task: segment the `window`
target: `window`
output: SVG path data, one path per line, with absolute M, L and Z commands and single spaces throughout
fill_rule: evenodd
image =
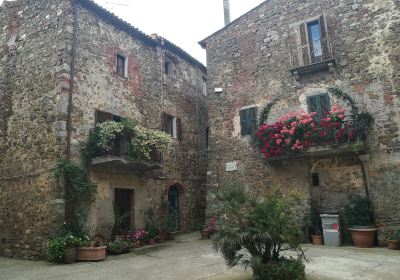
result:
M 240 114 L 241 134 L 242 136 L 249 135 L 255 133 L 257 124 L 257 108 L 255 107 L 250 107 L 252 108 L 248 108 L 240 110 Z
M 202 91 L 203 95 L 207 96 L 207 79 L 204 77 L 203 76 L 202 83 Z
M 324 15 L 317 19 L 304 23 L 300 24 L 299 29 L 299 34 L 300 46 L 301 50 L 299 54 L 299 58 L 303 65 L 309 65 L 309 64 L 321 62 L 328 59 L 330 53 L 326 27 Z
M 122 118 L 118 116 L 114 115 L 110 113 L 105 112 L 96 110 L 95 113 L 95 123 L 102 123 L 108 121 L 112 121 L 121 122 L 122 120 Z
M 316 95 L 307 97 L 308 109 L 309 113 L 313 112 L 317 112 L 318 116 L 318 118 L 321 118 L 325 116 L 328 111 L 330 111 L 330 103 L 329 96 L 326 92 L 325 94 Z
M 164 132 L 165 132 L 175 139 L 181 140 L 181 119 L 174 116 L 169 115 L 165 113 L 163 113 L 163 126 Z
M 315 187 L 319 186 L 320 184 L 319 174 L 317 173 L 312 173 L 312 185 Z
M 170 58 L 166 56 L 165 59 L 164 64 L 164 68 L 165 74 L 173 76 L 174 74 L 175 76 L 175 65 L 171 58 Z
M 127 58 L 125 56 L 118 54 L 117 53 L 116 60 L 116 73 L 119 75 L 123 77 L 127 77 Z

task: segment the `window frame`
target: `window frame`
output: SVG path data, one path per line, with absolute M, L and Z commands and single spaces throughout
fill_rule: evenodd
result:
M 323 115 L 325 114 L 331 110 L 331 102 L 330 97 L 328 93 L 319 93 L 321 94 L 310 95 L 312 96 L 307 96 L 307 105 L 308 111 L 309 113 L 313 112 L 311 104 L 313 98 L 316 98 L 316 110 L 318 118 L 319 119 L 320 119 L 325 116 Z M 327 108 L 326 112 L 322 112 L 321 99 L 326 97 L 327 99 Z
M 256 132 L 257 128 L 257 118 L 258 114 L 257 110 L 257 106 L 249 106 L 240 109 L 239 114 L 240 120 L 241 136 L 246 136 L 251 135 Z
M 162 115 L 163 121 L 163 131 L 169 135 L 170 135 L 172 139 L 177 139 L 175 140 L 181 141 L 182 139 L 182 122 L 180 118 L 170 114 L 163 112 L 163 117 Z M 169 131 L 168 119 L 172 119 L 172 131 Z
M 126 55 L 119 53 L 117 53 L 116 56 L 115 69 L 115 73 L 120 76 L 126 78 L 128 78 L 128 57 Z M 118 67 L 119 65 L 119 58 L 122 58 L 123 60 L 123 73 L 120 73 L 119 70 L 120 67 Z

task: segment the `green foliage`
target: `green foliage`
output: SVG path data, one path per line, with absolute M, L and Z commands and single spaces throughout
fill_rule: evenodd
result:
M 328 88 L 328 92 L 333 96 L 344 101 L 349 107 L 350 105 L 352 115 L 356 115 L 359 114 L 359 110 L 358 107 L 355 102 L 349 94 L 336 87 L 330 87 L 332 88 Z
M 164 230 L 166 232 L 175 232 L 176 230 L 176 222 L 175 213 L 168 212 L 170 213 L 167 214 L 162 216 L 159 220 L 160 220 L 159 223 L 160 230 Z
M 114 254 L 114 255 L 126 253 L 130 252 L 133 246 L 132 242 L 123 240 L 116 240 L 116 241 L 108 243 L 107 246 L 107 250 L 109 254 Z
M 46 256 L 48 260 L 48 261 L 58 263 L 64 263 L 64 257 L 66 246 L 66 241 L 64 236 L 60 236 L 53 239 L 50 239 L 47 244 L 46 251 Z
M 277 190 L 264 199 L 256 198 L 240 184 L 233 184 L 224 187 L 215 194 L 215 206 L 213 210 L 218 218 L 216 232 L 213 237 L 212 242 L 214 250 L 222 254 L 226 262 L 229 267 L 237 266 L 252 267 L 255 277 L 261 277 L 258 272 L 261 267 L 264 272 L 264 266 L 268 264 L 274 266 L 274 263 L 279 263 L 285 260 L 281 255 L 284 251 L 292 251 L 297 253 L 297 259 L 301 264 L 304 254 L 300 247 L 301 237 L 299 230 L 294 218 L 296 209 L 300 202 L 299 196 L 292 194 L 285 194 Z M 268 278 L 255 278 L 258 279 L 270 279 Z M 255 263 L 260 262 L 258 266 Z
M 351 199 L 349 204 L 345 207 L 344 211 L 344 215 L 345 221 L 348 225 L 353 226 L 370 226 L 374 225 L 374 211 L 373 206 L 371 202 L 367 197 L 356 196 Z
M 298 259 L 290 259 L 282 258 L 278 261 L 272 261 L 266 264 L 262 263 L 261 258 L 255 257 L 251 261 L 251 266 L 253 271 L 254 279 L 257 280 L 306 280 L 305 273 L 305 267 L 302 261 Z
M 99 129 L 100 128 L 96 127 L 92 130 L 90 130 L 88 140 L 81 152 L 84 166 L 87 167 L 89 166 L 91 162 L 93 157 L 101 151 L 97 144 L 100 140 L 99 131 Z
M 114 220 L 113 233 L 114 238 L 117 235 L 125 233 L 129 230 L 126 226 L 128 222 L 129 216 L 130 218 L 130 211 L 124 212 L 126 213 L 121 213 L 120 209 L 118 207 L 114 201 L 113 204 Z
M 279 97 L 275 97 L 272 101 L 265 106 L 262 111 L 260 117 L 258 124 L 259 126 L 267 122 L 269 114 L 272 108 L 280 99 Z
M 172 148 L 172 141 L 170 136 L 164 132 L 156 130 L 149 129 L 137 126 L 134 130 L 134 136 L 130 143 L 128 156 L 132 159 L 136 159 L 141 156 L 145 159 L 150 160 L 151 158 L 151 153 L 154 151 L 158 151 L 164 154 L 164 155 L 169 154 Z
M 60 160 L 57 164 L 54 175 L 59 182 L 61 179 L 65 178 L 67 186 L 69 200 L 73 200 L 74 202 L 83 201 L 90 201 L 94 199 L 94 195 L 96 192 L 97 186 L 89 180 L 87 172 L 75 165 L 64 160 Z
M 121 122 L 109 121 L 105 121 L 107 122 L 100 123 L 95 126 L 97 127 L 98 139 L 97 145 L 102 151 L 107 151 L 111 150 L 112 145 L 112 141 L 115 140 L 118 135 L 121 134 L 124 128 L 124 124 Z
M 153 209 L 154 208 L 148 208 L 145 212 L 144 210 L 145 220 L 145 229 L 147 230 L 148 234 L 148 239 L 152 239 L 156 237 L 158 235 L 159 231 L 159 220 L 156 214 Z
M 313 228 L 314 234 L 318 235 L 322 235 L 322 225 L 321 216 L 320 218 L 321 213 L 320 206 L 318 202 L 314 200 L 311 201 L 310 210 L 310 220 Z

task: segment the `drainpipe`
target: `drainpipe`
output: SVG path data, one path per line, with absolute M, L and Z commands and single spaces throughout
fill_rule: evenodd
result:
M 78 12 L 78 8 L 75 0 L 72 0 L 73 29 L 72 39 L 71 62 L 70 66 L 69 91 L 67 113 L 67 125 L 66 123 L 67 134 L 66 159 L 69 163 L 71 160 L 71 149 L 72 127 L 72 120 L 73 100 L 74 86 L 75 66 L 77 43 L 77 28 Z M 64 221 L 66 226 L 69 219 L 68 218 L 68 186 L 66 176 L 64 179 L 64 191 L 65 201 L 64 212 L 65 210 L 64 216 Z
M 369 189 L 368 170 L 368 166 L 365 165 L 369 163 L 368 162 L 370 157 L 368 154 L 363 154 L 365 155 L 358 155 L 357 157 L 359 160 L 361 168 L 363 179 L 364 184 L 365 192 L 367 198 L 370 199 Z
M 231 23 L 230 14 L 230 5 L 229 0 L 223 0 L 224 14 L 224 18 L 225 26 L 226 26 Z

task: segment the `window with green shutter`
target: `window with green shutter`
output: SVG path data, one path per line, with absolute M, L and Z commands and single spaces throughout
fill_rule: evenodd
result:
M 241 110 L 240 111 L 241 135 L 243 135 L 242 136 L 254 134 L 256 132 L 257 124 L 257 108 L 255 107 L 251 107 L 253 108 L 249 108 Z
M 329 96 L 326 92 L 325 94 L 310 96 L 307 99 L 308 107 L 308 111 L 309 113 L 313 112 L 317 112 L 319 118 L 326 116 L 326 113 L 330 111 L 330 101 Z

